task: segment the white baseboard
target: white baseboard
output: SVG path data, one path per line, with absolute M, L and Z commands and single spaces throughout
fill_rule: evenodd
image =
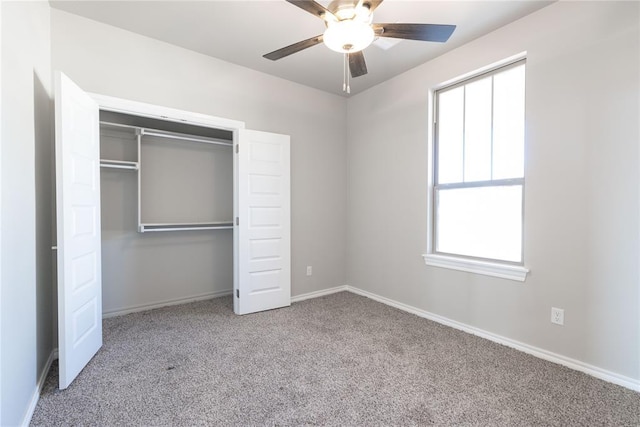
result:
M 29 425 L 40 397 L 41 392 L 50 369 L 52 363 L 57 357 L 57 349 L 54 349 L 50 354 L 40 375 L 28 407 L 22 422 L 20 426 L 28 427 Z
M 611 383 L 616 384 L 635 391 L 640 391 L 640 381 L 586 363 L 505 337 L 423 310 L 352 286 L 347 285 L 345 290 L 359 295 L 364 296 L 379 302 L 436 322 L 495 342 L 515 349 L 542 359 L 565 366 Z
M 117 317 L 118 316 L 169 306 L 216 298 L 233 294 L 233 289 L 218 291 L 194 296 L 163 301 L 126 307 L 121 309 L 109 310 L 103 312 L 103 318 Z M 298 295 L 290 298 L 292 303 L 323 296 L 347 290 L 347 286 L 338 286 L 336 287 Z
M 183 304 L 198 301 L 206 300 L 233 294 L 232 288 L 228 290 L 217 291 L 193 296 L 162 301 L 145 304 L 136 305 L 118 309 L 103 311 L 103 318 L 109 318 L 128 314 L 138 312 L 150 310 L 168 306 Z
M 148 304 L 141 304 L 113 310 L 108 310 L 103 312 L 103 318 L 109 318 L 163 307 L 210 299 L 230 295 L 234 292 L 230 289 L 188 297 L 162 301 Z M 292 303 L 348 290 L 345 285 L 298 295 L 290 298 Z
M 343 285 L 344 286 L 339 286 L 327 289 L 307 293 L 298 295 L 290 298 L 292 303 L 303 301 L 309 299 L 316 298 L 336 293 L 338 292 L 347 291 L 347 286 Z

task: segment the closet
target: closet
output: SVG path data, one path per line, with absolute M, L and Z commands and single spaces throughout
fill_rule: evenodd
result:
M 233 133 L 228 131 L 143 118 L 125 114 L 100 111 L 100 156 L 102 260 L 102 310 L 105 317 L 173 303 L 207 298 L 231 293 L 233 286 Z
M 290 305 L 290 195 L 289 136 L 244 129 L 245 123 L 84 92 L 62 73 L 57 73 L 55 91 L 56 133 L 56 178 L 60 389 L 66 388 L 102 345 L 102 317 L 174 303 L 232 293 L 235 314 L 244 314 Z

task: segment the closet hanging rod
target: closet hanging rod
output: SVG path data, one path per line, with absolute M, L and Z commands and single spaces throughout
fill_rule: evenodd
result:
M 170 231 L 179 231 L 202 230 L 227 229 L 233 229 L 233 221 L 222 221 L 220 222 L 196 223 L 155 223 L 157 224 L 143 223 L 139 224 L 139 232 Z
M 122 169 L 135 170 L 139 169 L 138 163 L 134 162 L 117 161 L 107 160 L 100 160 L 100 167 L 107 168 Z
M 147 227 L 152 227 L 175 226 L 203 226 L 226 225 L 232 225 L 234 221 L 230 220 L 225 221 L 215 221 L 193 222 L 178 222 L 156 223 L 141 223 L 140 225 Z
M 231 142 L 225 142 L 216 140 L 212 140 L 201 138 L 197 138 L 188 136 L 184 136 L 179 134 L 166 133 L 159 131 L 150 131 L 142 127 L 140 130 L 142 136 L 151 136 L 165 138 L 176 139 L 188 141 L 192 142 L 205 143 L 219 145 L 227 146 L 231 146 L 234 144 Z
M 205 137 L 199 138 L 178 133 L 173 133 L 173 132 L 136 126 L 104 121 L 100 121 L 101 125 L 130 129 L 134 130 L 142 135 L 152 136 L 184 140 L 194 142 L 207 143 L 232 147 L 234 142 L 211 139 Z
M 179 231 L 187 231 L 210 230 L 233 229 L 233 225 L 225 225 L 223 226 L 192 227 L 184 226 L 169 227 L 157 228 L 145 228 L 140 231 L 144 233 L 149 232 L 156 232 Z

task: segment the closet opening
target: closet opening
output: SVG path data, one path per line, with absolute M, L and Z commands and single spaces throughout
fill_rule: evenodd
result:
M 233 217 L 233 131 L 108 111 L 100 111 L 100 145 L 102 300 L 103 317 L 110 317 L 158 307 L 214 297 L 232 293 L 234 276 Z

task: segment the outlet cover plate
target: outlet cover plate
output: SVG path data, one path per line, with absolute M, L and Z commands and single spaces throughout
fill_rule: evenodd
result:
M 564 325 L 564 310 L 559 308 L 552 307 L 551 312 L 551 322 L 555 324 L 562 325 Z

